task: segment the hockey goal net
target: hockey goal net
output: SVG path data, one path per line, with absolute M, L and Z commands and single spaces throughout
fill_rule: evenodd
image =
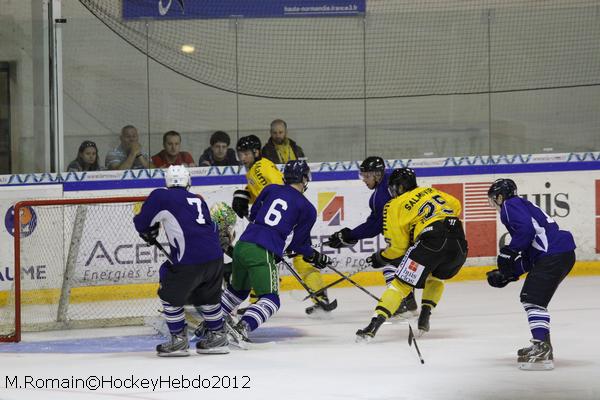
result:
M 158 249 L 143 242 L 139 237 L 133 225 L 133 215 L 146 197 L 120 197 L 23 201 L 14 205 L 14 258 L 13 279 L 10 289 L 0 292 L 0 341 L 20 341 L 21 331 L 35 331 L 81 327 L 100 327 L 143 324 L 148 317 L 159 316 L 160 303 L 156 295 L 158 284 L 158 268 L 167 259 Z M 165 247 L 167 243 L 163 231 L 158 239 Z

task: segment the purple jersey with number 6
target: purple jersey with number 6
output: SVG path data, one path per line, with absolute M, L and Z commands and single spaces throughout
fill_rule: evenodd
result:
M 287 248 L 290 251 L 308 256 L 312 255 L 310 232 L 316 220 L 317 213 L 315 208 L 304 195 L 290 185 L 283 185 L 271 184 L 263 189 L 252 206 L 249 218 L 251 222 L 239 239 L 243 241 L 258 244 L 281 258 L 287 237 L 293 232 L 293 238 Z

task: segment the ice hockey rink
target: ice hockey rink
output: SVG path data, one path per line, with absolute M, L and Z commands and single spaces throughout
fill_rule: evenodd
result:
M 311 320 L 304 315 L 300 292 L 282 292 L 282 309 L 272 320 L 251 335 L 256 344 L 248 351 L 232 349 L 229 355 L 199 355 L 194 352 L 186 358 L 158 358 L 153 349 L 162 340 L 149 328 L 115 328 L 89 331 L 81 330 L 25 334 L 22 343 L 0 345 L 0 399 L 170 399 L 185 398 L 224 399 L 365 399 L 474 399 L 485 400 L 508 399 L 600 399 L 600 347 L 598 340 L 600 309 L 600 277 L 570 277 L 562 284 L 550 306 L 552 335 L 555 357 L 555 370 L 542 372 L 520 371 L 516 364 L 516 349 L 528 344 L 529 333 L 526 318 L 518 299 L 521 282 L 497 290 L 480 281 L 448 283 L 443 299 L 431 319 L 431 332 L 417 340 L 426 363 L 421 365 L 414 349 L 407 344 L 408 326 L 403 320 L 384 325 L 374 341 L 368 344 L 355 344 L 354 332 L 368 323 L 374 304 L 373 300 L 355 288 L 331 290 L 340 305 L 330 319 Z M 59 378 L 65 385 L 79 378 L 78 389 L 43 388 L 48 379 Z M 26 378 L 30 381 L 28 389 L 6 388 L 25 384 Z M 188 386 L 200 385 L 204 388 L 182 388 L 187 378 Z M 382 293 L 383 287 L 372 287 L 376 294 Z M 92 390 L 103 379 L 103 387 Z M 83 386 L 83 380 L 89 383 L 89 388 Z M 152 386 L 162 379 L 159 387 Z

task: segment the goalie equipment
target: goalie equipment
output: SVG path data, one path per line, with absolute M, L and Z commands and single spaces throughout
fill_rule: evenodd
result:
M 144 232 L 140 232 L 139 235 L 145 242 L 151 245 L 157 244 L 158 243 L 156 239 L 157 238 L 159 234 L 160 225 L 157 221 L 154 225 L 150 227 L 148 231 Z
M 210 209 L 210 214 L 213 221 L 219 225 L 219 229 L 229 229 L 235 225 L 237 221 L 237 218 L 234 210 L 227 203 L 223 202 L 218 202 L 213 205 Z
M 388 189 L 390 194 L 393 198 L 398 196 L 417 187 L 417 184 L 415 172 L 410 168 L 400 168 L 394 170 L 391 174 L 388 183 Z
M 171 334 L 170 340 L 164 343 L 157 345 L 156 349 L 158 357 L 178 357 L 189 356 L 189 344 L 187 334 L 187 327 L 184 327 L 180 333 L 176 334 Z
M 351 239 L 350 237 L 351 230 L 348 228 L 344 228 L 339 231 L 332 234 L 324 244 L 336 249 L 347 247 L 350 247 L 356 244 L 358 240 Z
M 313 253 L 309 257 L 303 256 L 303 260 L 311 264 L 318 269 L 323 269 L 329 267 L 333 264 L 333 260 L 331 260 L 328 256 L 317 251 L 313 249 Z
M 249 209 L 250 193 L 246 190 L 236 190 L 233 195 L 232 208 L 239 218 L 243 218 L 248 216 L 249 212 L 248 207 Z
M 182 165 L 170 165 L 165 174 L 165 183 L 167 188 L 176 187 L 182 187 L 188 189 L 191 185 L 191 181 L 190 174 L 186 167 Z

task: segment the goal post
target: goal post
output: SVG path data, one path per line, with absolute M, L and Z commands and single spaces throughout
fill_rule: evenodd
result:
M 139 238 L 133 224 L 133 217 L 146 196 L 72 199 L 32 200 L 18 202 L 14 207 L 14 257 L 13 280 L 9 288 L 0 292 L 0 341 L 20 341 L 22 332 L 85 327 L 89 328 L 128 325 L 143 325 L 145 318 L 159 316 L 160 303 L 156 294 L 159 277 L 159 267 L 167 259 L 162 253 Z M 168 245 L 163 231 L 158 238 L 160 244 Z

